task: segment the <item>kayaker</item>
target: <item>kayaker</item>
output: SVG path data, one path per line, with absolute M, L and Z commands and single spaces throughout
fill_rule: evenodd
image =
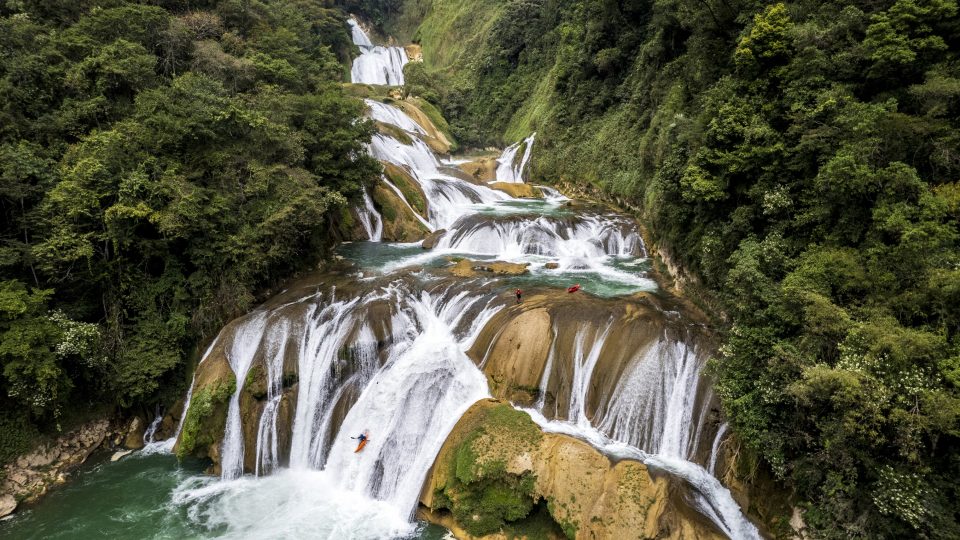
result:
M 361 443 L 365 441 L 367 438 L 368 437 L 364 434 L 362 433 L 357 437 L 351 437 L 351 439 L 353 439 L 357 440 Z

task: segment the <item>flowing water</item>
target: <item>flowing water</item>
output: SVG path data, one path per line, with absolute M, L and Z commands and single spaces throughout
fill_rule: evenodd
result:
M 204 475 L 192 461 L 179 465 L 170 453 L 183 421 L 172 439 L 154 442 L 155 421 L 145 449 L 118 463 L 103 463 L 87 469 L 78 480 L 0 528 L 16 537 L 86 538 L 93 536 L 159 538 L 439 538 L 443 531 L 412 520 L 422 485 L 446 437 L 468 406 L 490 394 L 483 371 L 467 354 L 487 325 L 512 299 L 502 293 L 515 287 L 550 288 L 583 282 L 583 294 L 610 298 L 657 289 L 647 274 L 650 262 L 634 221 L 604 208 L 573 203 L 553 189 L 542 187 L 543 199 L 519 200 L 481 183 L 470 182 L 454 169 L 456 160 L 436 155 L 422 139 L 427 130 L 396 106 L 367 100 L 369 118 L 407 132 L 409 140 L 376 133 L 368 148 L 373 157 L 404 169 L 426 195 L 428 212 L 416 217 L 431 231 L 445 231 L 432 251 L 415 244 L 381 243 L 385 219 L 366 190 L 357 214 L 369 241 L 345 244 L 338 252 L 353 265 L 352 275 L 293 288 L 224 328 L 200 362 L 226 361 L 238 381 L 229 401 L 222 446 L 220 477 Z M 579 437 L 612 457 L 637 459 L 687 485 L 688 502 L 731 538 L 759 538 L 728 492 L 712 474 L 726 428 L 710 418 L 714 400 L 708 381 L 700 375 L 710 350 L 688 334 L 663 331 L 635 350 L 618 350 L 615 370 L 607 364 L 620 323 L 607 316 L 579 321 L 569 338 L 555 326 L 536 402 L 527 412 L 543 429 Z M 353 38 L 362 53 L 351 69 L 354 83 L 402 85 L 403 48 L 375 46 L 353 19 Z M 453 257 L 527 264 L 529 273 L 496 281 L 486 278 L 453 281 L 441 272 Z M 535 142 L 533 135 L 503 151 L 495 171 L 498 182 L 521 183 Z M 266 382 L 262 400 L 252 410 L 242 405 L 249 376 L 259 372 Z M 365 451 L 354 454 L 352 437 L 372 429 Z M 405 202 L 402 192 L 384 177 L 383 182 Z
M 361 49 L 361 55 L 354 60 L 351 71 L 352 82 L 366 84 L 395 86 L 404 84 L 403 67 L 408 61 L 407 55 L 403 47 L 387 47 L 374 45 L 355 19 L 350 19 L 353 41 Z
M 529 161 L 531 156 L 535 137 L 535 132 L 527 138 L 506 148 L 502 154 L 497 160 L 498 165 L 496 171 L 496 181 L 511 183 L 520 183 L 524 182 L 523 175 L 525 168 Z M 519 154 L 519 160 L 518 155 L 522 147 L 523 152 Z

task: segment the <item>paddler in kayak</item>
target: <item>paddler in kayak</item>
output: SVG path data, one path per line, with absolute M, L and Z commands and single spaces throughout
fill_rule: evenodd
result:
M 581 286 L 578 282 L 578 284 L 572 286 L 567 289 L 568 293 L 573 293 L 579 291 L 581 287 Z
M 357 437 L 351 437 L 351 439 L 358 440 L 359 444 L 355 452 L 356 453 L 362 450 L 368 440 L 368 432 L 364 432 Z

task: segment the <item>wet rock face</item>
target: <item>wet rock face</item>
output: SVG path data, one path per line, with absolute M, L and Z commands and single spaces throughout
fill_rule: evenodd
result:
M 1 496 L 0 497 L 0 517 L 5 516 L 11 514 L 15 510 L 17 506 L 17 502 L 13 495 L 6 494 Z
M 206 359 L 198 366 L 192 396 L 185 414 L 182 430 L 174 448 L 175 453 L 180 457 L 191 455 L 203 458 L 209 457 L 213 460 L 219 453 L 219 444 L 222 439 L 226 422 L 228 400 L 235 390 L 237 381 L 228 362 L 222 341 L 215 346 Z M 229 326 L 224 332 L 230 332 Z
M 421 247 L 426 250 L 433 249 L 443 236 L 447 233 L 447 229 L 441 229 L 428 234 L 421 244 Z
M 498 155 L 491 155 L 478 158 L 472 161 L 460 164 L 459 168 L 469 176 L 471 180 L 477 183 L 487 183 L 496 180 L 496 171 L 498 164 L 497 159 Z
M 549 353 L 553 335 L 551 328 L 551 318 L 547 309 L 540 307 L 529 310 L 517 309 L 521 313 L 502 326 L 502 331 L 492 344 L 484 370 L 488 377 L 492 394 L 499 398 L 527 405 L 532 404 L 538 397 L 538 385 Z
M 524 413 L 496 400 L 484 400 L 471 407 L 454 428 L 440 452 L 422 493 L 421 502 L 428 510 L 426 517 L 445 516 L 470 539 L 499 531 L 507 537 L 516 529 L 530 530 L 536 509 L 544 503 L 550 519 L 537 525 L 544 537 L 591 538 L 723 538 L 709 526 L 689 519 L 675 509 L 670 496 L 671 487 L 666 477 L 653 477 L 642 463 L 626 459 L 615 464 L 588 444 L 564 435 L 542 433 L 537 425 Z
M 143 448 L 144 444 L 143 440 L 146 429 L 146 423 L 139 417 L 134 417 L 129 424 L 123 445 L 126 449 L 133 450 Z

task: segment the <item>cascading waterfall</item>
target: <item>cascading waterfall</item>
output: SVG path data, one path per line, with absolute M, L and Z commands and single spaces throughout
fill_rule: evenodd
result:
M 349 19 L 348 22 L 351 26 L 353 42 L 361 49 L 361 55 L 354 60 L 351 71 L 351 82 L 365 84 L 398 86 L 404 84 L 403 67 L 409 60 L 403 47 L 383 47 L 374 45 L 355 19 Z
M 402 191 L 385 176 L 382 176 L 381 181 L 394 192 L 401 201 L 417 220 L 421 222 L 428 230 L 433 231 L 434 229 L 433 225 L 424 218 L 407 200 Z
M 615 440 L 623 441 L 649 452 L 660 455 L 695 461 L 702 424 L 708 415 L 712 392 L 702 382 L 700 374 L 705 358 L 682 341 L 674 341 L 663 336 L 633 358 L 618 385 L 622 390 L 611 397 L 596 426 Z
M 507 147 L 497 160 L 498 165 L 496 171 L 496 181 L 500 182 L 515 183 L 522 183 L 524 170 L 530 159 L 535 138 L 535 132 L 524 140 Z M 517 161 L 517 154 L 522 146 L 524 150 L 521 159 Z
M 282 305 L 258 310 L 221 332 L 202 359 L 217 345 L 224 351 L 238 383 L 229 401 L 221 452 L 222 482 L 196 480 L 179 488 L 174 498 L 213 526 L 233 526 L 222 514 L 251 522 L 239 529 L 256 536 L 260 521 L 282 529 L 286 518 L 317 524 L 312 536 L 337 538 L 356 533 L 363 538 L 401 536 L 414 511 L 426 476 L 449 433 L 468 406 L 489 395 L 486 378 L 465 353 L 493 316 L 505 306 L 506 299 L 469 283 L 438 286 L 394 270 L 439 255 L 461 253 L 539 264 L 556 261 L 557 272 L 572 275 L 584 271 L 638 283 L 646 279 L 613 267 L 614 260 L 644 258 L 646 251 L 632 221 L 621 217 L 557 211 L 546 215 L 529 215 L 522 212 L 480 215 L 483 206 L 514 202 L 507 194 L 456 177 L 421 139 L 425 130 L 396 106 L 367 100 L 369 118 L 410 133 L 410 144 L 383 134 L 374 134 L 368 150 L 375 158 L 402 168 L 420 185 L 428 201 L 429 216 L 417 216 L 430 229 L 449 229 L 430 254 L 418 255 L 383 269 L 388 274 L 354 290 L 325 287 Z M 626 360 L 612 396 L 592 396 L 598 365 L 616 321 L 580 325 L 568 351 L 555 326 L 535 408 L 527 411 L 544 429 L 583 438 L 608 455 L 638 460 L 684 480 L 692 488 L 691 503 L 731 538 L 759 538 L 728 492 L 712 475 L 725 423 L 713 439 L 708 470 L 695 463 L 712 398 L 708 384 L 700 378 L 706 355 L 683 340 L 663 335 Z M 354 83 L 402 84 L 403 48 L 375 47 L 356 22 L 351 20 L 354 41 L 362 50 L 352 69 Z M 244 448 L 239 399 L 252 365 L 259 363 L 265 371 L 266 395 L 256 423 L 256 448 Z M 497 181 L 521 182 L 535 141 L 533 136 L 505 150 L 498 162 Z M 549 411 L 546 398 L 565 359 L 572 359 L 567 408 Z M 363 208 L 357 211 L 371 241 L 380 241 L 384 222 L 366 191 Z M 292 516 L 265 514 L 260 506 L 278 503 L 262 500 L 259 506 L 238 494 L 267 492 L 291 505 Z M 355 455 L 351 437 L 375 427 L 363 452 Z M 281 407 L 292 409 L 290 433 L 277 432 Z M 241 478 L 247 455 L 254 456 L 254 473 L 263 479 Z M 548 204 L 568 200 L 553 188 L 541 187 Z M 296 369 L 296 392 L 288 390 L 285 371 Z M 313 520 L 312 509 L 327 509 L 333 520 Z M 214 513 L 205 505 L 216 497 L 223 510 Z M 383 182 L 406 203 L 401 191 L 384 177 Z M 340 520 L 348 512 L 356 512 L 357 520 Z M 313 505 L 307 512 L 297 500 Z
M 413 138 L 411 144 L 406 144 L 392 137 L 381 134 L 374 134 L 370 143 L 371 154 L 378 160 L 396 165 L 407 171 L 421 187 L 429 201 L 429 214 L 427 218 L 433 228 L 437 229 L 449 227 L 472 207 L 478 203 L 493 203 L 510 199 L 505 193 L 470 183 L 441 171 L 442 165 L 430 148 L 420 138 Z
M 365 99 L 364 102 L 368 108 L 368 115 L 372 120 L 397 127 L 414 135 L 426 135 L 425 130 L 411 118 L 395 106 L 389 105 L 370 99 Z
M 465 354 L 463 346 L 454 333 L 460 319 L 467 310 L 465 304 L 478 301 L 462 296 L 447 300 L 426 293 L 409 304 L 419 330 L 413 341 L 390 357 L 382 370 L 378 372 L 344 420 L 326 466 L 328 470 L 335 471 L 340 484 L 351 490 L 364 492 L 379 500 L 388 501 L 407 512 L 412 517 L 424 478 L 446 437 L 464 411 L 476 401 L 488 395 L 485 377 Z M 380 426 L 358 459 L 351 452 L 345 434 L 361 432 L 368 425 Z
M 151 444 L 156 442 L 155 437 L 157 431 L 163 419 L 163 415 L 158 410 L 154 418 L 154 419 L 145 431 L 143 437 L 143 441 L 145 445 Z
M 609 256 L 636 257 L 644 254 L 643 244 L 638 234 L 629 228 L 627 220 L 605 219 L 595 216 L 579 216 L 575 218 L 560 220 L 555 218 L 537 217 L 523 217 L 499 221 L 462 219 L 438 243 L 437 248 L 509 259 L 525 255 L 542 255 L 558 259 L 562 267 L 572 268 L 578 265 L 589 265 L 589 261 Z
M 282 374 L 287 342 L 285 338 L 290 332 L 291 322 L 286 319 L 282 319 L 269 327 L 266 343 L 265 357 L 267 384 L 267 400 L 258 427 L 255 469 L 255 474 L 259 476 L 271 473 L 279 464 L 279 456 L 277 424 L 277 415 L 282 397 Z

